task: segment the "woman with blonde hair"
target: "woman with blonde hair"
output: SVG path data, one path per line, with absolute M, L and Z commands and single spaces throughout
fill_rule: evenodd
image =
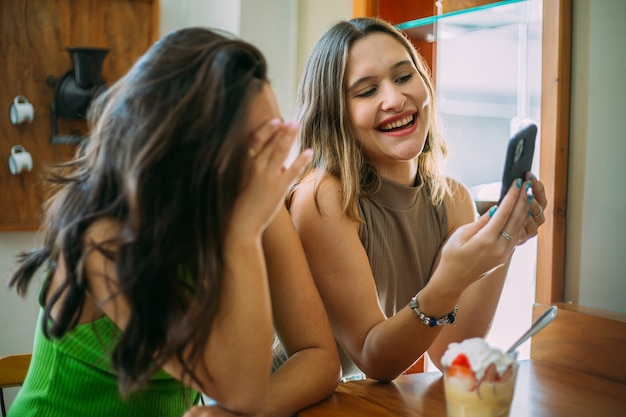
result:
M 404 372 L 427 351 L 436 366 L 449 343 L 486 334 L 494 316 L 514 248 L 537 234 L 538 227 L 544 222 L 543 211 L 546 201 L 543 185 L 531 174 L 513 183 L 501 204 L 479 218 L 469 191 L 460 183 L 443 175 L 443 164 L 448 151 L 438 128 L 434 88 L 426 65 L 406 36 L 387 22 L 372 18 L 359 18 L 334 24 L 318 41 L 309 58 L 298 92 L 296 116 L 301 125 L 298 150 L 313 149 L 314 155 L 290 193 L 289 209 L 302 241 L 312 273 L 327 310 L 340 351 L 344 379 L 366 376 L 381 380 L 391 380 Z

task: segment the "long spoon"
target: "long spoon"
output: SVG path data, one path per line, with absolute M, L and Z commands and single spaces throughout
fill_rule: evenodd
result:
M 558 308 L 555 306 L 551 306 L 534 322 L 527 332 L 520 337 L 507 351 L 506 353 L 509 354 L 513 353 L 521 344 L 544 328 L 548 324 L 553 321 L 557 314 Z

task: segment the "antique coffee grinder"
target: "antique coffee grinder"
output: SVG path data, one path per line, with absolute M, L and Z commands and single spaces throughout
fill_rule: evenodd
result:
M 105 48 L 71 47 L 67 49 L 71 56 L 74 68 L 66 73 L 59 79 L 48 77 L 47 82 L 54 90 L 54 97 L 51 106 L 51 119 L 52 123 L 51 144 L 79 144 L 83 138 L 80 134 L 61 135 L 57 134 L 57 121 L 59 117 L 70 119 L 85 119 L 90 104 L 94 98 L 107 87 L 101 77 L 102 66 L 105 57 L 109 50 Z

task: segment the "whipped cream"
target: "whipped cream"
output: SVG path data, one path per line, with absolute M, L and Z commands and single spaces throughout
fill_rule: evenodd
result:
M 451 366 L 452 362 L 456 359 L 459 354 L 463 354 L 468 358 L 471 368 L 475 375 L 477 380 L 481 380 L 489 366 L 494 364 L 498 375 L 502 376 L 511 364 L 515 363 L 515 357 L 511 355 L 507 354 L 496 348 L 492 348 L 487 344 L 483 338 L 472 338 L 464 340 L 460 343 L 451 343 L 448 347 L 441 360 L 442 366 L 446 369 Z

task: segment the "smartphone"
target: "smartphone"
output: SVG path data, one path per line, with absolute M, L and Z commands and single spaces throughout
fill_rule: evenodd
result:
M 519 178 L 525 179 L 525 174 L 531 170 L 537 132 L 537 126 L 533 123 L 529 123 L 512 136 L 508 143 L 504 168 L 502 179 L 501 194 L 497 204 L 501 204 L 500 203 L 508 191 L 513 182 Z

